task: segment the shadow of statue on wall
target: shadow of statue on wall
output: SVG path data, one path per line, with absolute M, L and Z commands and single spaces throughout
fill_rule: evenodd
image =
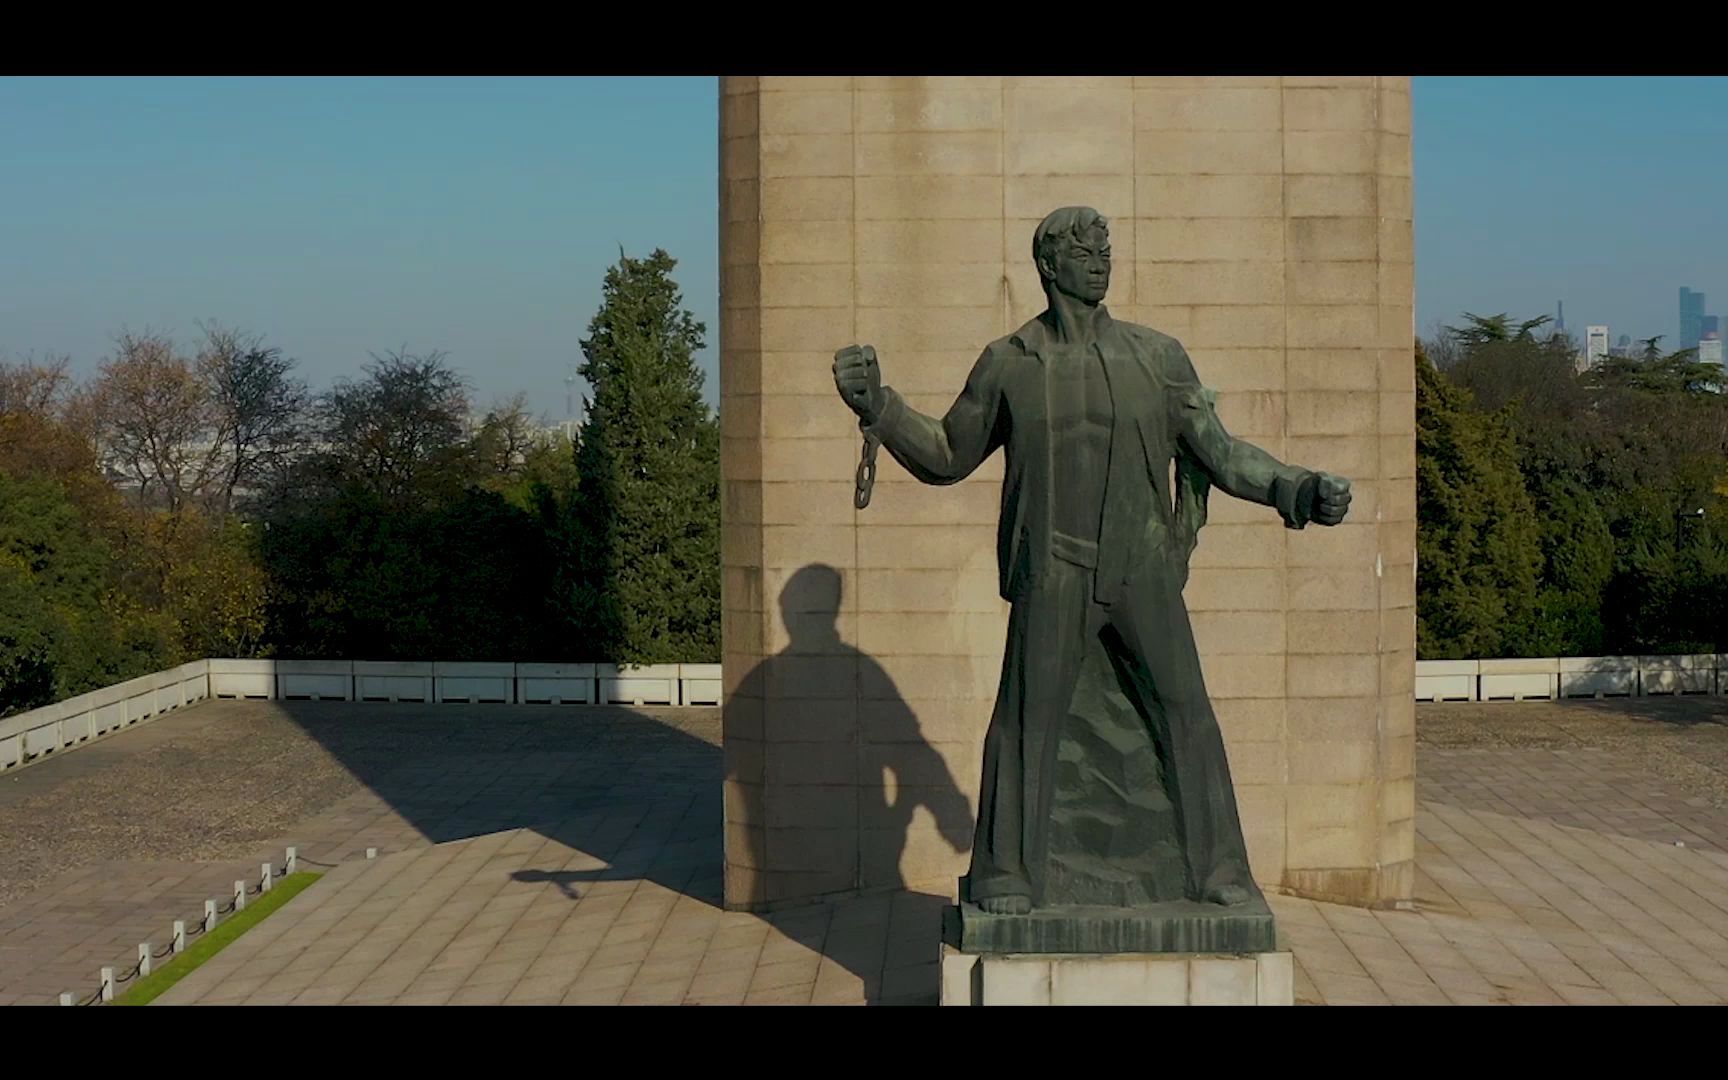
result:
M 840 572 L 828 565 L 810 563 L 789 577 L 777 600 L 788 643 L 745 675 L 728 706 L 750 711 L 747 722 L 727 725 L 728 906 L 778 912 L 817 901 L 836 905 L 824 953 L 865 980 L 872 1001 L 912 1000 L 933 994 L 941 916 L 957 873 L 931 852 L 934 840 L 960 857 L 970 850 L 975 819 L 968 799 L 884 666 L 841 636 L 843 584 Z M 920 809 L 931 818 L 937 837 L 916 838 Z M 729 737 L 759 727 L 760 741 Z M 907 864 L 926 868 L 907 874 Z
M 755 734 L 728 715 L 724 739 L 715 739 L 713 713 L 678 708 L 412 705 L 369 706 L 343 702 L 271 702 L 372 793 L 366 813 L 389 812 L 375 828 L 407 826 L 433 844 L 526 829 L 555 844 L 537 852 L 524 848 L 510 879 L 553 887 L 571 902 L 643 881 L 682 898 L 676 909 L 688 932 L 749 936 L 751 920 L 711 922 L 714 907 L 749 907 L 776 929 L 776 960 L 764 953 L 759 967 L 822 956 L 813 991 L 817 1001 L 929 1002 L 937 995 L 940 921 L 974 826 L 970 803 L 882 664 L 841 638 L 841 574 L 830 566 L 811 565 L 794 572 L 778 599 L 788 638 L 785 648 L 759 662 L 728 697 L 727 710 L 772 702 Z M 336 851 L 371 842 L 391 846 L 390 834 L 359 833 L 346 817 L 330 821 L 330 847 L 316 846 L 307 857 L 337 859 Z M 753 870 L 727 883 L 726 859 Z M 460 708 L 470 708 L 472 723 L 451 722 Z

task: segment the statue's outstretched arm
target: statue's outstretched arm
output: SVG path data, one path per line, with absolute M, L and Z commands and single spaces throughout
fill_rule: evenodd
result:
M 1177 356 L 1172 406 L 1178 438 L 1218 488 L 1235 497 L 1276 508 L 1288 527 L 1301 529 L 1310 521 L 1320 474 L 1299 466 L 1285 464 L 1257 446 L 1232 436 L 1223 425 L 1209 393 L 1202 387 L 1188 357 L 1183 353 Z
M 915 477 L 926 484 L 948 485 L 968 477 L 1003 441 L 999 362 L 988 349 L 975 364 L 959 396 L 940 420 L 911 408 L 899 393 L 884 385 L 885 404 L 875 422 L 864 426 L 865 433 L 879 439 L 892 456 Z

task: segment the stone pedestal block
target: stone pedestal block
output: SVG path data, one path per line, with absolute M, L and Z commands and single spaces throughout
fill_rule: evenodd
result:
M 1288 951 L 1247 954 L 1124 954 L 1103 956 L 986 954 L 965 954 L 945 944 L 942 952 L 941 1005 L 1290 1005 L 1294 1003 L 1293 960 Z

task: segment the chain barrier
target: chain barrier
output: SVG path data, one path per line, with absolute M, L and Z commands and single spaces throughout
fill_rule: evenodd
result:
M 272 869 L 267 865 L 254 886 L 244 887 L 224 906 L 215 910 L 218 915 L 225 915 L 239 910 L 241 896 L 257 896 L 266 892 L 266 882 L 270 881 L 273 875 Z M 129 973 L 114 979 L 113 984 L 116 988 L 141 976 L 145 961 L 141 955 Z M 201 915 L 184 933 L 184 939 L 188 941 L 207 932 L 210 928 Z M 341 864 L 322 862 L 306 858 L 295 853 L 294 865 L 304 864 L 326 868 L 334 868 Z M 80 1007 L 100 1004 L 106 986 L 99 986 L 89 998 L 76 1002 Z M 176 954 L 172 941 L 159 952 L 145 947 L 151 959 L 164 959 Z M 284 863 L 284 876 L 287 871 Z

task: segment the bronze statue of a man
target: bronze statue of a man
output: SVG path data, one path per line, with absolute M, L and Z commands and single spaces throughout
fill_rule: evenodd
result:
M 1221 732 L 1208 698 L 1182 593 L 1209 486 L 1277 510 L 1289 528 L 1342 522 L 1350 501 L 1348 480 L 1286 464 L 1226 432 L 1181 343 L 1158 331 L 1113 319 L 1103 305 L 1112 272 L 1108 224 L 1093 208 L 1069 207 L 1052 212 L 1036 229 L 1032 252 L 1049 301 L 1043 314 L 984 349 L 953 406 L 940 420 L 914 411 L 882 378 L 873 348 L 853 345 L 835 354 L 835 385 L 866 431 L 918 480 L 936 485 L 960 482 L 1000 446 L 1007 456 L 997 543 L 1001 595 L 1012 604 L 1001 683 L 985 743 L 979 817 L 963 896 L 989 915 L 1019 915 L 1049 905 L 1083 902 L 1051 867 L 1076 851 L 1103 870 L 1126 862 L 1139 884 L 1108 904 L 1128 906 L 1174 900 L 1235 906 L 1260 897 L 1249 867 Z M 1099 720 L 1111 694 L 1123 699 L 1129 727 Z M 1086 753 L 1128 763 L 1085 771 Z M 1154 844 L 1142 834 L 1167 820 L 1167 842 Z M 1134 738 L 1148 744 L 1147 766 L 1135 765 Z

